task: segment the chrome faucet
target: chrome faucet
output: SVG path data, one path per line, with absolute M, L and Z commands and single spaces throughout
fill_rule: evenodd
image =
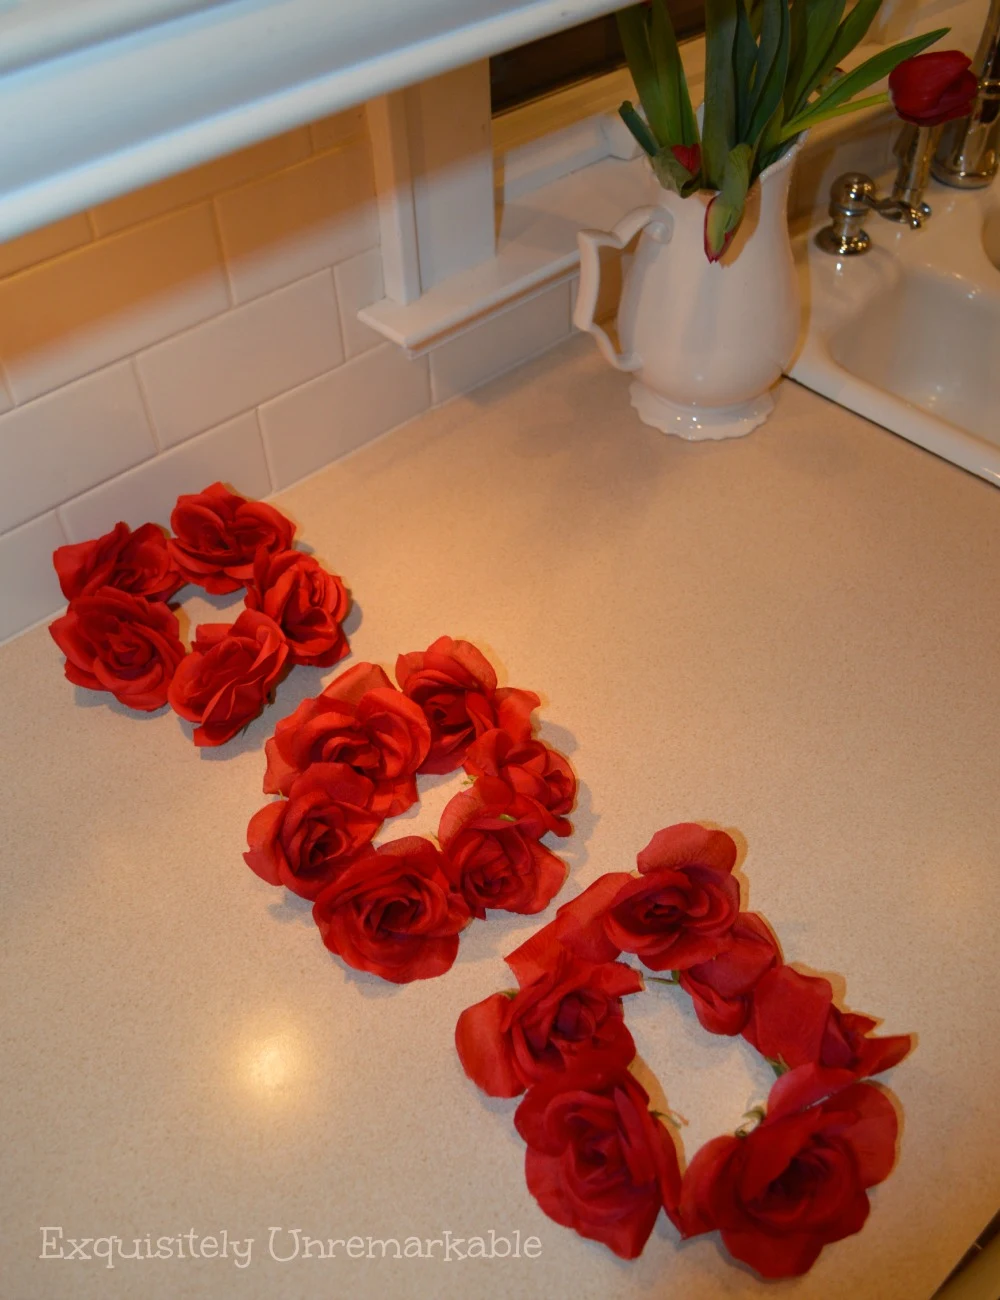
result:
M 840 257 L 860 255 L 868 252 L 871 246 L 871 238 L 862 227 L 867 216 L 872 211 L 891 221 L 908 224 L 912 229 L 920 229 L 930 214 L 930 207 L 919 202 L 919 195 L 914 195 L 917 204 L 899 199 L 894 192 L 892 196 L 880 200 L 877 196 L 875 182 L 865 173 L 847 173 L 837 178 L 831 189 L 829 213 L 832 222 L 817 233 L 815 242 L 823 251 Z
M 932 165 L 932 174 L 939 181 L 956 188 L 984 188 L 990 184 L 998 169 L 1000 145 L 1000 0 L 991 0 L 990 10 L 980 43 L 971 67 L 979 80 L 979 91 L 970 115 L 947 124 L 944 128 Z

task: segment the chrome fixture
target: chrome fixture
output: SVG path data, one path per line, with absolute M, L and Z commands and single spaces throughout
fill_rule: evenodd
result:
M 815 243 L 824 251 L 839 256 L 850 256 L 866 253 L 871 245 L 871 238 L 862 227 L 869 212 L 874 211 L 886 219 L 910 225 L 914 229 L 919 229 L 930 214 L 929 206 L 920 202 L 914 205 L 895 196 L 895 186 L 893 196 L 881 199 L 877 198 L 875 182 L 864 173 L 848 173 L 839 177 L 831 188 L 829 212 L 832 223 L 818 232 Z
M 939 181 L 956 188 L 986 188 L 997 173 L 1000 147 L 1000 0 L 991 0 L 990 10 L 980 43 L 972 64 L 972 70 L 979 80 L 979 91 L 970 115 L 946 124 L 932 166 L 933 176 Z
M 923 201 L 923 193 L 930 179 L 932 161 L 941 133 L 941 126 L 926 127 L 908 123 L 903 126 L 894 146 L 894 153 L 898 161 L 898 169 L 891 193 L 891 199 L 900 205 L 900 210 L 905 213 L 917 212 L 924 220 L 931 215 L 931 208 Z M 917 229 L 923 222 L 913 222 L 908 215 L 892 217 L 896 220 L 906 220 Z

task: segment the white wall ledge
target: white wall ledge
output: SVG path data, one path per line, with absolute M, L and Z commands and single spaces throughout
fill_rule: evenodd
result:
M 449 278 L 406 305 L 387 298 L 359 311 L 359 319 L 416 357 L 439 343 L 474 327 L 485 317 L 511 307 L 574 275 L 579 265 L 577 231 L 583 227 L 609 228 L 627 211 L 645 201 L 646 177 L 643 160 L 625 161 L 608 157 L 579 171 L 560 178 L 505 207 L 495 257 Z

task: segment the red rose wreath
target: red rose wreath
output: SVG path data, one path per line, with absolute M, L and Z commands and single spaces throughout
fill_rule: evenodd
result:
M 897 1113 L 887 1093 L 866 1079 L 900 1062 L 912 1048 L 910 1036 L 871 1037 L 876 1021 L 835 1007 L 830 982 L 785 965 L 777 942 L 760 915 L 739 910 L 735 844 L 728 834 L 688 823 L 660 830 L 638 857 L 639 876 L 619 871 L 603 875 L 507 959 L 519 988 L 495 994 L 463 1012 L 456 1027 L 457 1051 L 467 1075 L 492 1097 L 524 1096 L 513 1119 L 526 1145 L 527 1187 L 549 1217 L 627 1258 L 639 1256 L 662 1208 L 684 1238 L 718 1230 L 730 1254 L 768 1279 L 801 1275 L 812 1266 L 824 1246 L 861 1230 L 869 1212 L 868 1189 L 886 1178 L 894 1167 Z M 625 952 L 690 995 L 698 1019 L 712 1034 L 741 1035 L 768 1059 L 778 1077 L 752 1124 L 704 1144 L 682 1174 L 673 1137 L 629 1068 L 637 1050 L 623 1019 L 622 997 L 643 990 L 643 974 L 619 959 Z
M 270 505 L 244 499 L 217 482 L 200 493 L 180 497 L 171 516 L 172 536 L 150 522 L 133 531 L 123 521 L 100 539 L 59 547 L 52 557 L 69 609 L 49 626 L 51 634 L 66 657 L 65 675 L 73 684 L 109 692 L 128 707 L 149 712 L 169 703 L 180 716 L 196 724 L 192 739 L 197 746 L 220 746 L 251 722 L 272 698 L 276 684 L 294 664 L 330 667 L 349 652 L 342 626 L 351 602 L 340 578 L 328 572 L 311 556 L 292 548 L 294 524 Z M 245 608 L 233 624 L 199 625 L 190 652 L 181 644 L 178 619 L 168 603 L 186 583 L 218 595 L 246 589 Z
M 397 689 L 378 665 L 355 664 L 278 725 L 266 748 L 265 792 L 285 797 L 260 809 L 249 822 L 246 862 L 261 878 L 313 902 L 313 915 L 325 946 L 351 966 L 400 984 L 444 974 L 456 959 L 460 933 L 474 917 L 484 919 L 488 908 L 532 915 L 544 909 L 565 882 L 566 865 L 540 842 L 547 832 L 568 836 L 577 781 L 566 759 L 532 737 L 531 712 L 540 702 L 532 692 L 498 687 L 493 667 L 471 643 L 442 636 L 423 652 L 400 655 L 396 664 Z M 454 795 L 441 816 L 437 844 L 422 836 L 409 836 L 374 847 L 371 842 L 385 819 L 404 812 L 416 802 L 418 774 L 447 773 L 461 768 L 472 778 L 471 787 Z

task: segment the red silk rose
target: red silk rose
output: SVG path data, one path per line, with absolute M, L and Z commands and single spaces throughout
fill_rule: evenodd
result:
M 280 626 L 288 641 L 293 663 L 329 668 L 349 653 L 349 646 L 341 625 L 349 610 L 351 602 L 340 578 L 327 572 L 312 556 L 293 550 L 273 553 L 262 547 L 254 563 L 253 584 L 247 588 L 245 608 L 263 611 Z
M 621 889 L 635 878 L 630 872 L 606 872 L 574 899 L 558 908 L 555 918 L 532 938 L 547 947 L 564 946 L 584 960 L 596 963 L 615 961 L 623 951 L 607 938 L 605 923 L 608 911 Z
M 515 1126 L 527 1145 L 525 1167 L 527 1186 L 544 1212 L 553 1220 L 587 1238 L 602 1242 L 622 1258 L 633 1259 L 641 1253 L 662 1207 L 674 1221 L 681 1183 L 674 1143 L 662 1123 L 649 1111 L 649 1097 L 635 1078 L 623 1067 L 591 1068 L 581 1066 L 551 1076 L 531 1087 L 515 1112 Z
M 568 1069 L 584 1059 L 625 1067 L 635 1058 L 635 1044 L 624 1022 L 621 997 L 642 990 L 642 975 L 622 963 L 586 964 L 561 948 L 550 966 L 539 968 L 528 953 L 517 950 L 506 958 L 520 985 L 518 993 L 497 993 L 462 1012 L 456 1027 L 456 1046 L 465 1072 L 487 1095 L 512 1098 L 553 1072 Z
M 97 539 L 63 546 L 54 550 L 53 561 L 63 593 L 69 602 L 83 595 L 90 595 L 103 586 L 113 587 L 153 601 L 165 601 L 175 594 L 184 581 L 177 569 L 170 554 L 165 533 L 153 523 L 146 523 L 133 532 L 125 522 L 119 522 L 111 532 Z
M 705 960 L 686 965 L 690 952 L 722 919 L 730 895 L 716 881 L 730 879 L 737 851 L 731 837 L 690 823 L 660 831 L 639 856 L 640 878 L 618 871 L 602 876 L 506 958 L 520 985 L 464 1010 L 456 1027 L 456 1046 L 466 1074 L 488 1095 L 506 1097 L 528 1088 L 514 1120 L 528 1147 L 525 1169 L 529 1189 L 551 1218 L 631 1259 L 643 1250 L 661 1203 L 685 1238 L 718 1229 L 730 1253 L 770 1279 L 798 1275 L 810 1268 L 824 1246 L 860 1229 L 869 1211 L 867 1189 L 888 1176 L 894 1161 L 897 1116 L 890 1099 L 859 1076 L 897 1063 L 911 1047 L 910 1037 L 869 1038 L 875 1021 L 834 1008 L 830 984 L 784 967 L 778 942 L 760 915 L 740 912 L 724 931 L 723 947 Z M 669 981 L 688 992 L 701 1023 L 713 1033 L 743 1035 L 769 1057 L 780 1075 L 757 1129 L 712 1140 L 698 1152 L 681 1181 L 672 1145 L 658 1193 L 650 1165 L 667 1133 L 648 1112 L 648 1097 L 626 1069 L 635 1047 L 624 1021 L 623 994 L 640 991 L 640 973 L 612 960 L 630 944 L 646 964 L 670 966 L 678 975 Z M 642 900 L 649 926 L 643 931 L 625 906 L 653 877 L 662 892 L 655 900 Z M 670 960 L 663 960 L 662 943 L 670 944 Z
M 730 932 L 731 945 L 715 957 L 680 972 L 679 984 L 691 997 L 696 1014 L 703 1027 L 715 1034 L 734 1035 L 743 1031 L 751 1012 L 754 989 L 765 973 L 780 962 L 781 954 L 777 941 L 761 917 L 753 913 L 741 913 Z
M 49 626 L 50 634 L 66 657 L 65 676 L 75 685 L 112 693 L 120 703 L 140 711 L 153 711 L 167 703 L 169 685 L 185 655 L 176 617 L 164 602 L 154 602 L 110 586 L 71 601 L 68 611 Z
M 530 713 L 541 702 L 534 693 L 513 688 L 498 689 L 495 671 L 477 648 L 468 642 L 442 635 L 426 651 L 400 655 L 396 664 L 396 678 L 401 690 L 423 710 L 431 729 L 432 740 L 430 750 L 420 769 L 425 773 L 448 773 L 461 766 L 469 746 L 477 737 L 498 726 L 519 740 L 529 740 L 531 735 Z
M 196 724 L 193 736 L 195 745 L 202 747 L 217 746 L 230 739 L 262 711 L 284 669 L 289 652 L 287 643 L 279 627 L 267 616 L 256 611 L 244 610 L 232 625 L 211 624 L 198 626 L 192 650 L 178 667 L 169 690 L 169 703 L 180 716 Z
M 810 1063 L 850 1071 L 858 1077 L 866 1077 L 883 1071 L 899 1063 L 912 1049 L 912 1038 L 907 1034 L 874 1039 L 867 1035 L 878 1023 L 870 1017 L 842 1011 L 833 1005 L 833 990 L 829 981 L 821 977 L 807 976 L 786 965 L 779 965 L 761 978 L 753 993 L 751 1014 L 743 1035 L 766 1058 L 792 1068 Z
M 898 1124 L 895 1109 L 885 1094 L 874 1085 L 858 1082 L 852 1074 L 806 1065 L 784 1075 L 772 1086 L 765 1120 L 745 1137 L 724 1136 L 711 1140 L 697 1152 L 684 1177 L 680 1206 L 681 1229 L 686 1237 L 717 1229 L 730 1253 L 769 1279 L 800 1276 L 812 1266 L 824 1246 L 861 1230 L 869 1213 L 867 1189 L 886 1179 L 893 1167 Z
M 249 849 L 243 858 L 255 873 L 270 884 L 283 885 L 303 898 L 314 901 L 325 885 L 345 870 L 349 863 L 370 841 L 382 822 L 371 810 L 370 803 L 374 788 L 372 783 L 344 764 L 315 764 L 292 783 L 289 799 L 271 803 L 257 812 L 249 823 L 247 835 Z
M 465 771 L 474 777 L 495 777 L 501 779 L 516 792 L 529 797 L 552 815 L 544 828 L 562 836 L 571 835 L 572 827 L 563 815 L 571 811 L 576 793 L 576 778 L 566 758 L 537 740 L 516 740 L 508 733 L 499 729 L 493 729 L 479 737 L 468 749 L 464 764 Z
M 319 894 L 312 912 L 326 947 L 355 969 L 371 972 L 397 984 L 444 974 L 452 965 L 458 952 L 459 934 L 470 918 L 462 897 L 450 889 L 439 851 L 425 837 L 411 836 L 396 840 L 363 854 Z
M 919 126 L 934 126 L 968 114 L 978 91 L 978 81 L 970 66 L 971 60 L 959 50 L 926 52 L 903 61 L 890 73 L 888 81 L 890 98 L 897 113 L 903 120 Z
M 173 535 L 168 544 L 177 567 L 186 580 L 215 595 L 237 591 L 252 579 L 255 557 L 260 548 L 271 554 L 290 549 L 295 528 L 285 516 L 266 503 L 246 500 L 218 481 L 197 494 L 180 496 L 171 515 Z
M 439 826 L 439 839 L 450 879 L 463 895 L 472 914 L 484 920 L 487 908 L 532 915 L 544 909 L 561 887 L 566 877 L 566 865 L 537 841 L 540 830 L 538 805 L 513 791 L 503 782 L 494 778 L 482 778 L 474 787 L 455 796 L 444 809 Z
M 345 762 L 377 786 L 371 808 L 383 818 L 403 812 L 417 800 L 415 774 L 426 756 L 431 741 L 430 728 L 420 708 L 394 688 L 382 669 L 370 663 L 361 663 L 344 672 L 317 697 L 306 700 L 288 717 L 277 725 L 273 738 L 266 742 L 267 769 L 264 780 L 264 792 L 287 794 L 295 777 L 316 762 Z
M 623 951 L 635 954 L 651 970 L 683 970 L 710 960 L 732 944 L 731 932 L 739 914 L 739 885 L 731 875 L 736 858 L 736 845 L 728 834 L 688 822 L 659 830 L 636 858 L 641 875 L 636 878 L 627 873 L 607 873 L 576 899 L 560 909 L 555 922 L 555 937 L 586 960 L 611 961 Z

